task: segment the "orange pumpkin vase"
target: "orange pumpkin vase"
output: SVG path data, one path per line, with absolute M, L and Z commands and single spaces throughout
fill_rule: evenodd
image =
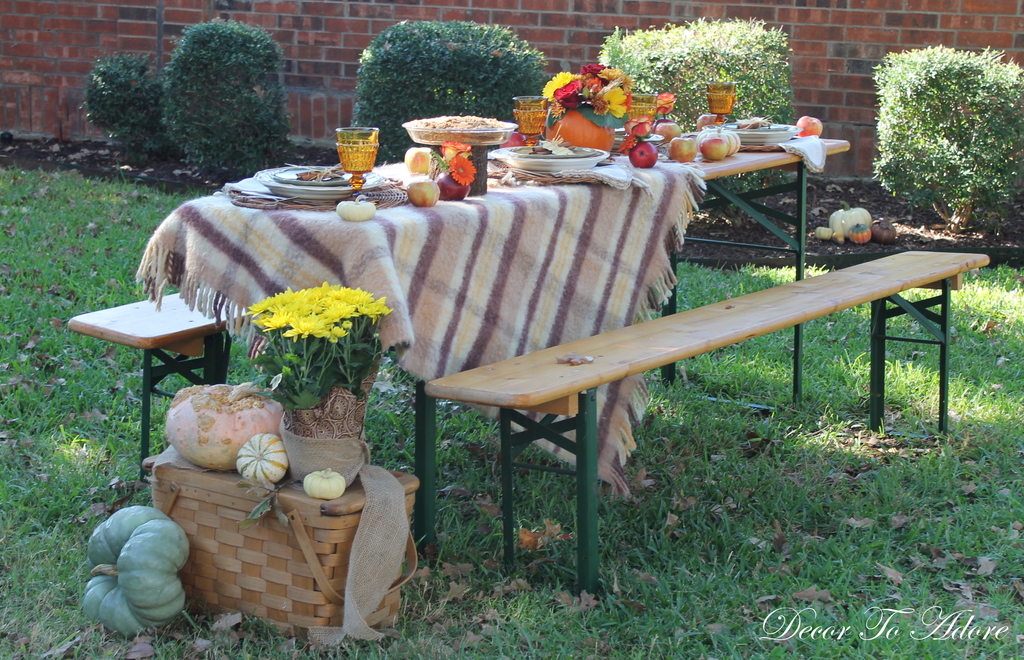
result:
M 611 152 L 614 145 L 615 136 L 613 127 L 602 127 L 592 122 L 578 111 L 573 109 L 568 111 L 546 130 L 546 138 L 551 139 L 556 136 L 574 146 L 598 149 Z

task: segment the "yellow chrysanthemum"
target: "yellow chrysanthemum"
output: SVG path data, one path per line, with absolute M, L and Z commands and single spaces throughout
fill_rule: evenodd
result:
M 542 94 L 550 100 L 554 100 L 554 92 L 569 83 L 582 78 L 578 74 L 574 74 L 567 72 L 560 72 L 553 77 L 544 87 Z
M 604 95 L 604 99 L 607 104 L 608 112 L 617 118 L 621 118 L 626 115 L 627 111 L 626 103 L 627 99 L 626 93 L 621 89 L 617 87 L 609 91 Z

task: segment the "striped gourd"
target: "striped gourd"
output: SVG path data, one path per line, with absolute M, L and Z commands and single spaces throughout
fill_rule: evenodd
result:
M 288 468 L 289 464 L 282 439 L 277 435 L 270 433 L 263 433 L 252 436 L 239 451 L 236 463 L 237 470 L 246 480 L 256 483 L 266 482 L 275 483 L 283 478 Z

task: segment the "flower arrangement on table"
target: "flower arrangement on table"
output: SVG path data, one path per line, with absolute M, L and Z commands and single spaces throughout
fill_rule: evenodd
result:
M 579 74 L 561 72 L 555 75 L 545 86 L 542 93 L 549 101 L 548 127 L 552 125 L 565 115 L 567 111 L 576 110 L 586 118 L 599 126 L 608 126 L 620 129 L 628 118 L 628 112 L 632 100 L 631 91 L 633 82 L 630 77 L 620 70 L 599 64 L 587 64 L 582 67 Z
M 386 305 L 384 296 L 378 299 L 364 291 L 325 283 L 321 286 L 294 291 L 290 289 L 260 301 L 249 308 L 253 324 L 263 332 L 264 344 L 260 353 L 253 356 L 253 361 L 265 370 L 271 391 L 267 395 L 279 402 L 289 411 L 309 409 L 320 403 L 335 386 L 346 389 L 358 398 L 364 397 L 363 383 L 375 370 L 382 351 L 377 332 L 378 321 L 392 311 Z
M 631 117 L 623 126 L 626 135 L 618 150 L 621 154 L 629 153 L 632 148 L 638 144 L 647 141 L 661 122 L 670 121 L 666 116 L 673 111 L 676 98 L 673 93 L 659 93 L 656 100 L 657 104 L 654 116 L 648 115 L 643 115 L 635 118 Z

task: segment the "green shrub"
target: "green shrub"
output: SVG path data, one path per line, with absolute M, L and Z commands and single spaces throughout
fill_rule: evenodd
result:
M 643 30 L 627 34 L 617 30 L 605 40 L 601 56 L 601 62 L 621 69 L 632 77 L 637 91 L 650 93 L 673 92 L 677 98 L 673 116 L 685 127 L 693 128 L 698 116 L 707 112 L 706 82 L 728 80 L 737 82 L 737 96 L 733 116 L 739 118 L 762 116 L 784 124 L 791 121 L 793 96 L 789 58 L 790 54 L 787 35 L 779 29 L 767 29 L 762 22 L 735 20 L 706 22 L 702 20 L 680 26 L 669 25 L 661 29 Z
M 482 25 L 468 22 L 425 22 L 401 22 L 382 31 L 361 55 L 357 86 L 358 104 L 354 124 L 379 127 L 381 146 L 377 162 L 400 161 L 406 149 L 413 143 L 401 124 L 409 120 L 450 115 L 474 115 L 512 121 L 513 95 L 539 95 L 546 80 L 542 70 L 546 62 L 544 55 L 503 27 Z
M 139 159 L 149 156 L 167 155 L 175 150 L 164 128 L 161 113 L 163 90 L 162 84 L 150 71 L 150 64 L 147 57 L 120 53 L 99 59 L 92 68 L 85 92 L 85 104 L 88 120 L 108 133 L 122 145 L 130 158 Z
M 893 194 L 905 195 L 915 204 L 931 205 L 953 231 L 962 231 L 970 221 L 976 209 L 995 206 L 1015 193 L 1021 179 L 1024 150 L 1024 80 L 1020 66 L 1002 60 L 1002 52 L 969 52 L 937 47 L 889 54 L 874 72 L 879 94 L 878 157 L 874 164 L 876 177 Z
M 205 167 L 221 167 L 237 173 L 248 174 L 279 163 L 288 146 L 287 136 L 290 126 L 285 107 L 285 92 L 278 78 L 282 63 L 281 50 L 268 33 L 260 28 L 233 21 L 216 20 L 186 28 L 165 72 L 165 122 L 170 134 L 180 145 L 190 163 Z

